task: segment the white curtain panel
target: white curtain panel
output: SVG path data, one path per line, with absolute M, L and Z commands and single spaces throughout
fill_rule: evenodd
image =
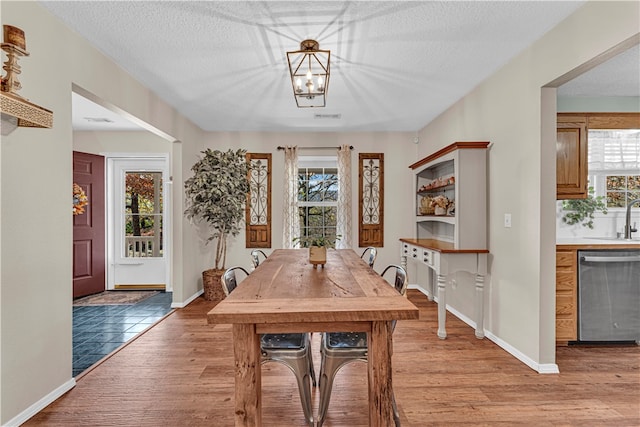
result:
M 338 150 L 337 156 L 338 176 L 338 187 L 337 220 L 337 234 L 342 237 L 336 243 L 336 248 L 341 249 L 352 248 L 351 240 L 352 232 L 352 213 L 351 204 L 352 198 L 351 173 L 351 149 L 349 145 L 342 145 Z
M 297 146 L 290 147 L 284 147 L 285 161 L 284 191 L 283 204 L 283 240 L 282 247 L 286 249 L 295 248 L 297 244 L 294 245 L 294 239 L 298 238 L 300 234 L 300 226 L 298 206 L 298 161 Z

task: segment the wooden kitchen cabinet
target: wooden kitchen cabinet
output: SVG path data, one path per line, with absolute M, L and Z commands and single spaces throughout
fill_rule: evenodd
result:
M 557 166 L 556 170 L 557 176 L 557 199 L 581 199 L 586 198 L 588 194 L 587 183 L 587 117 L 579 115 L 566 115 L 558 114 L 557 121 L 557 157 L 556 155 Z
M 557 154 L 556 158 L 557 166 L 557 199 L 583 199 L 588 197 L 588 129 L 640 129 L 640 113 L 636 112 L 630 113 L 604 113 L 586 112 L 584 113 L 557 113 Z
M 577 250 L 569 249 L 558 249 L 556 252 L 556 341 L 557 345 L 567 345 L 568 341 L 573 341 L 577 340 Z

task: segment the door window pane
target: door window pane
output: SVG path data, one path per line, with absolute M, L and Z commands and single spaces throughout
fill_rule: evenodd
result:
M 163 257 L 162 238 L 163 206 L 162 193 L 162 172 L 150 172 L 128 171 L 125 175 L 125 201 L 124 222 L 125 242 L 124 257 Z

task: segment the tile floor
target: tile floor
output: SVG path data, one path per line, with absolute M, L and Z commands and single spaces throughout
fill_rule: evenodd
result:
M 73 376 L 76 376 L 156 322 L 171 311 L 172 292 L 161 292 L 136 304 L 130 305 L 107 305 L 73 306 Z

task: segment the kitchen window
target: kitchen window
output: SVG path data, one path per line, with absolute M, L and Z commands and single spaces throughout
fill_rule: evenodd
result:
M 590 129 L 588 133 L 588 171 L 589 185 L 594 188 L 594 196 L 604 196 L 608 208 L 626 208 L 628 202 L 640 198 L 640 160 L 640 129 L 617 129 L 595 130 Z

